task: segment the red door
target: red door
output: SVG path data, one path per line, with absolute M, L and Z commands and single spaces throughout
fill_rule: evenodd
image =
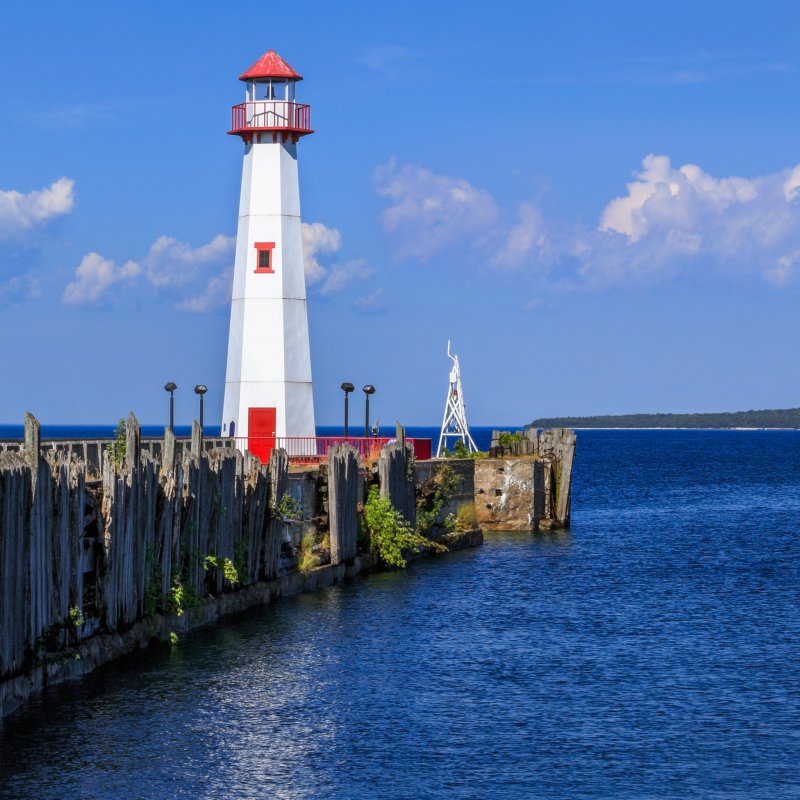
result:
M 276 408 L 248 408 L 248 449 L 260 458 L 263 463 L 267 463 L 275 446 L 276 418 Z

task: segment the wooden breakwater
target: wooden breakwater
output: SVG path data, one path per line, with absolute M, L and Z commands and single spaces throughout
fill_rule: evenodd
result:
M 450 549 L 479 544 L 483 535 L 469 515 L 455 516 L 466 506 L 497 506 L 487 524 L 529 530 L 563 524 L 556 511 L 570 500 L 555 489 L 567 465 L 554 440 L 534 457 L 414 462 L 411 450 L 401 441 L 386 446 L 375 464 L 364 464 L 349 444 L 330 448 L 326 462 L 311 471 L 290 473 L 287 453 L 275 449 L 268 464 L 228 446 L 211 448 L 195 423 L 191 440 L 181 444 L 168 429 L 162 441 L 144 446 L 135 416 L 129 417 L 123 446 L 104 448 L 100 473 L 83 459 L 83 447 L 53 447 L 41 441 L 38 421 L 26 415 L 24 442 L 0 452 L 0 719 L 46 687 L 80 677 L 127 652 L 257 604 L 343 580 L 377 563 L 372 549 L 359 537 L 359 516 L 373 483 L 404 518 Z M 290 521 L 283 502 L 299 489 L 305 511 Z M 507 486 L 496 476 L 504 476 L 518 501 L 505 501 Z M 546 503 L 543 496 L 546 487 L 553 497 Z
M 38 422 L 31 415 L 26 416 L 24 448 L 0 453 L 0 712 L 12 709 L 25 691 L 18 682 L 9 695 L 2 690 L 6 681 L 49 666 L 62 650 L 98 633 L 116 634 L 130 629 L 137 621 L 157 615 L 180 616 L 207 597 L 277 578 L 283 523 L 272 513 L 286 487 L 288 460 L 285 451 L 275 450 L 268 465 L 231 448 L 203 450 L 197 425 L 189 448 L 177 458 L 175 436 L 167 430 L 158 460 L 141 448 L 139 425 L 133 415 L 128 419 L 124 455 L 118 458 L 106 451 L 100 480 L 87 480 L 86 462 L 60 450 L 40 447 Z
M 105 448 L 100 476 L 81 458 L 82 448 L 53 448 L 40 441 L 39 422 L 27 414 L 23 445 L 0 452 L 0 719 L 49 686 L 82 676 L 155 638 L 167 639 L 233 611 L 342 580 L 377 562 L 368 549 L 358 548 L 358 517 L 369 482 L 375 478 L 350 445 L 332 448 L 313 485 L 322 510 L 313 525 L 315 536 L 303 552 L 292 546 L 282 500 L 288 496 L 288 457 L 284 450 L 273 450 L 268 464 L 230 447 L 206 449 L 196 422 L 191 440 L 181 449 L 168 429 L 154 457 L 152 448 L 143 448 L 137 418 L 129 416 L 124 446 Z M 453 540 L 453 547 L 479 543 L 478 531 Z M 396 460 L 384 479 L 395 485 L 394 469 L 408 469 Z

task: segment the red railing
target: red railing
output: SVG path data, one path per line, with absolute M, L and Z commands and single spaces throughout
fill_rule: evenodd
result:
M 276 101 L 268 100 L 241 103 L 233 106 L 232 111 L 231 133 L 247 130 L 280 130 L 304 132 L 311 132 L 310 106 L 306 104 L 301 104 L 291 101 Z
M 237 447 L 243 450 L 249 450 L 266 461 L 274 448 L 281 448 L 287 451 L 291 462 L 299 463 L 316 464 L 326 459 L 330 448 L 337 444 L 347 443 L 356 449 L 362 458 L 368 461 L 377 460 L 381 450 L 387 443 L 395 440 L 390 438 L 340 437 L 233 437 Z M 416 460 L 426 460 L 431 458 L 432 450 L 432 443 L 430 439 L 406 439 L 407 443 L 412 445 Z

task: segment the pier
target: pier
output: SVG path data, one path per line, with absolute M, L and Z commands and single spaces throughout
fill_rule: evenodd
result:
M 324 456 L 313 461 L 274 446 L 266 462 L 227 439 L 204 439 L 196 422 L 191 439 L 178 441 L 168 428 L 163 439 L 143 440 L 135 416 L 127 419 L 124 447 L 105 440 L 42 442 L 38 420 L 27 414 L 24 440 L 4 443 L 0 456 L 0 718 L 51 686 L 80 678 L 103 664 L 154 641 L 175 641 L 186 631 L 251 606 L 345 580 L 366 569 L 393 565 L 373 539 L 358 536 L 366 509 L 381 501 L 415 543 L 404 551 L 404 559 L 483 543 L 483 530 L 539 530 L 569 525 L 570 476 L 575 435 L 565 431 L 526 432 L 505 446 L 500 434 L 489 458 L 417 459 L 400 426 L 396 439 L 369 453 L 349 442 L 326 440 Z

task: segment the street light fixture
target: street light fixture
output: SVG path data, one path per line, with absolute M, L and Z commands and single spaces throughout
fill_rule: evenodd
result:
M 164 389 L 170 394 L 170 429 L 174 434 L 174 392 L 178 389 L 177 385 L 173 382 L 169 382 L 164 385 Z
M 349 393 L 353 392 L 355 387 L 352 383 L 347 382 L 343 382 L 340 387 L 345 394 L 344 407 L 344 438 L 347 438 L 349 433 L 348 412 L 348 397 Z
M 365 401 L 366 405 L 365 410 L 365 439 L 368 439 L 370 434 L 369 425 L 369 401 L 370 395 L 374 394 L 376 390 L 374 386 L 368 384 L 363 387 L 363 391 L 365 394 Z
M 200 408 L 199 409 L 199 423 L 202 433 L 204 425 L 204 395 L 208 390 L 206 386 L 198 384 L 194 387 L 194 391 L 199 397 Z

